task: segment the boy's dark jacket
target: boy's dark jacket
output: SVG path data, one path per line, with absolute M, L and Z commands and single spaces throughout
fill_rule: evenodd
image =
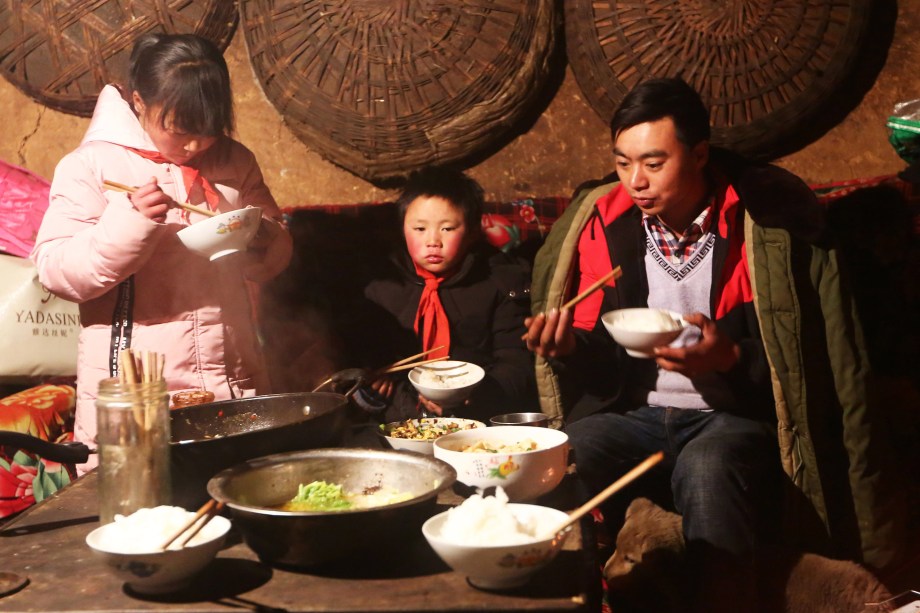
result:
M 905 517 L 904 497 L 897 492 L 884 420 L 876 404 L 873 383 L 857 313 L 838 254 L 825 230 L 824 213 L 808 186 L 793 175 L 775 166 L 750 164 L 726 152 L 713 150 L 710 165 L 728 180 L 741 199 L 737 224 L 742 233 L 753 294 L 752 310 L 762 340 L 778 431 L 782 464 L 794 488 L 787 501 L 787 525 L 799 544 L 834 555 L 860 559 L 878 569 L 896 562 Z M 616 182 L 580 189 L 551 232 L 535 261 L 532 288 L 533 313 L 560 306 L 571 294 L 578 236 L 590 218 L 596 200 L 617 187 Z M 537 358 L 537 384 L 544 413 L 567 414 L 572 369 Z M 623 287 L 638 283 L 639 288 L 626 293 L 627 307 L 641 303 L 644 269 L 635 265 L 630 273 L 624 265 Z M 609 376 L 622 376 L 624 357 L 610 366 Z M 756 383 L 757 361 L 752 352 L 745 360 Z M 770 399 L 767 391 L 750 401 L 752 408 Z M 738 327 L 751 319 L 747 316 L 737 319 Z
M 521 339 L 525 331 L 523 321 L 530 313 L 530 270 L 525 262 L 480 243 L 471 249 L 456 272 L 441 284 L 438 293 L 450 323 L 450 358 L 479 364 L 487 371 L 483 382 L 476 388 L 469 404 L 454 411 L 458 416 L 487 420 L 491 416 L 508 412 L 536 410 L 537 403 L 534 379 L 533 358 Z M 424 283 L 416 273 L 409 257 L 404 248 L 388 259 L 364 290 L 366 300 L 361 309 L 362 339 L 357 351 L 363 366 L 378 367 L 422 351 L 420 339 L 414 330 L 414 322 Z M 388 421 L 417 417 L 417 398 L 404 373 L 399 373 L 397 395 L 386 415 Z

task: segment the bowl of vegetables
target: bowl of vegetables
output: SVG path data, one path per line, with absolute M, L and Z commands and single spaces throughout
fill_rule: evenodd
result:
M 277 454 L 247 461 L 220 472 L 208 482 L 208 492 L 216 501 L 224 503 L 247 545 L 266 563 L 280 566 L 315 567 L 344 562 L 381 547 L 396 550 L 419 538 L 422 522 L 435 513 L 438 494 L 451 487 L 456 480 L 456 473 L 450 465 L 432 457 L 387 450 L 348 448 L 328 448 Z
M 487 427 L 485 423 L 476 420 L 450 417 L 430 417 L 380 424 L 379 434 L 392 449 L 417 452 L 433 456 L 433 442 L 440 437 L 460 431 Z

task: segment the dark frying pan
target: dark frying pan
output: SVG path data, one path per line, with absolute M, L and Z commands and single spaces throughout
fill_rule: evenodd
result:
M 198 506 L 207 499 L 206 482 L 219 471 L 249 459 L 282 452 L 336 446 L 342 438 L 347 425 L 347 400 L 344 395 L 324 392 L 306 392 L 249 397 L 186 407 L 171 410 L 171 468 L 174 503 L 189 508 Z M 83 443 L 54 444 L 25 434 L 11 432 L 0 432 L 0 445 L 7 445 L 34 452 L 54 461 L 70 463 L 84 463 L 92 451 Z
M 171 461 L 174 502 L 189 509 L 207 500 L 206 482 L 218 472 L 249 459 L 282 452 L 303 450 L 338 445 L 347 425 L 347 399 L 341 393 L 306 392 L 260 396 L 216 402 L 171 410 Z

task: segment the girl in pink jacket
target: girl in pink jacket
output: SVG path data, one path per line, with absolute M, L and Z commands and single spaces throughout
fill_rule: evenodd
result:
M 133 51 L 127 90 L 108 85 L 100 93 L 91 123 L 79 147 L 61 160 L 54 173 L 49 204 L 32 255 L 42 282 L 54 294 L 80 304 L 82 330 L 79 338 L 75 438 L 92 445 L 96 432 L 95 398 L 100 380 L 117 375 L 117 353 L 125 347 L 164 354 L 166 383 L 171 392 L 202 388 L 214 393 L 216 400 L 244 397 L 268 392 L 268 381 L 257 337 L 250 297 L 250 285 L 273 278 L 288 264 L 293 244 L 252 152 L 230 137 L 233 127 L 232 99 L 228 69 L 221 53 L 212 43 L 193 35 L 149 34 L 138 40 Z M 177 200 L 222 212 L 255 205 L 263 209 L 262 225 L 249 250 L 211 261 L 186 249 L 176 236 L 179 230 L 204 218 L 176 207 Z M 132 194 L 103 190 L 105 180 L 138 187 Z M 84 472 L 95 465 L 95 458 L 77 469 Z

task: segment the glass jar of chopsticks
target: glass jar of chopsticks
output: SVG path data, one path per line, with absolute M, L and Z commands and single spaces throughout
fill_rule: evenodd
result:
M 165 381 L 155 368 L 153 372 L 121 367 L 120 377 L 106 379 L 100 382 L 96 404 L 97 410 L 97 440 L 99 452 L 99 508 L 100 522 L 104 524 L 113 521 L 116 514 L 128 515 L 141 508 L 148 508 L 171 503 L 169 442 L 170 438 L 168 399 Z M 128 352 L 128 357 L 134 362 L 133 356 Z

